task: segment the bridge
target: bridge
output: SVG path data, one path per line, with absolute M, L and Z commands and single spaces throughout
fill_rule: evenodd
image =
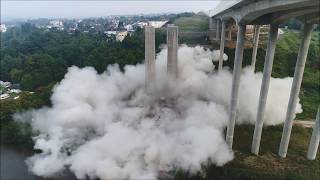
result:
M 269 25 L 267 48 L 265 58 L 264 68 L 257 115 L 251 151 L 258 156 L 261 137 L 270 79 L 272 71 L 273 62 L 277 40 L 278 30 L 279 24 L 284 22 L 289 19 L 294 18 L 300 21 L 303 25 L 301 36 L 301 42 L 297 58 L 294 76 L 292 84 L 282 136 L 278 154 L 281 157 L 286 157 L 288 147 L 298 98 L 311 37 L 314 24 L 319 24 L 320 0 L 235 0 L 237 1 L 224 2 L 218 11 L 214 14 L 212 14 L 209 23 L 209 35 L 210 39 L 215 39 L 220 40 L 220 53 L 219 66 L 218 71 L 222 70 L 224 49 L 226 39 L 230 38 L 230 33 L 231 27 L 235 27 L 237 31 L 235 57 L 234 61 L 233 76 L 231 99 L 229 113 L 229 123 L 227 128 L 226 141 L 230 149 L 232 149 L 234 130 L 237 112 L 239 88 L 244 48 L 245 36 L 249 26 L 253 27 L 253 50 L 251 62 L 253 69 L 255 65 L 260 32 L 261 26 Z M 308 159 L 314 159 L 319 143 L 320 132 L 319 123 L 316 123 L 310 144 L 308 154 Z M 319 115 L 317 115 L 318 119 L 319 122 Z

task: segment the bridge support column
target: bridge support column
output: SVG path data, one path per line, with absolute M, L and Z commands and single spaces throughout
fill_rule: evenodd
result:
M 213 31 L 214 33 L 214 19 L 213 18 L 209 18 L 209 32 L 208 30 L 209 34 L 209 39 L 211 42 L 215 40 L 215 37 Z
M 177 79 L 178 75 L 178 27 L 173 25 L 169 25 L 167 29 L 167 44 L 168 48 L 167 61 L 167 73 L 168 77 L 170 80 L 174 80 Z
M 307 154 L 307 159 L 311 160 L 315 160 L 317 152 L 319 146 L 320 136 L 320 107 L 319 105 L 314 128 L 313 126 L 313 131 L 309 145 L 308 151 Z
M 292 128 L 293 120 L 294 120 L 296 107 L 301 84 L 306 60 L 311 37 L 312 29 L 313 25 L 311 24 L 306 24 L 305 22 L 303 29 L 302 36 L 302 40 L 300 46 L 298 55 L 295 69 L 294 78 L 292 84 L 289 101 L 284 125 L 283 130 L 280 146 L 278 154 L 282 158 L 286 157 L 288 147 Z
M 222 21 L 221 35 L 220 46 L 220 53 L 219 62 L 218 71 L 221 71 L 223 66 L 223 59 L 224 51 L 225 35 L 225 29 L 226 25 L 225 21 Z
M 254 154 L 258 155 L 259 151 L 261 137 L 263 125 L 265 109 L 266 109 L 266 105 L 269 87 L 270 79 L 272 71 L 272 68 L 274 57 L 278 32 L 278 25 L 271 25 L 269 33 L 269 37 L 266 54 L 265 59 L 263 75 L 261 87 L 260 94 L 258 109 L 256 118 L 255 127 L 252 144 L 251 152 Z M 255 40 L 259 39 L 255 38 Z
M 244 39 L 245 35 L 246 27 L 245 25 L 239 25 L 238 27 L 237 38 L 237 42 L 236 47 L 234 64 L 233 71 L 233 75 L 232 88 L 230 105 L 229 116 L 229 123 L 227 128 L 226 141 L 230 149 L 232 149 L 234 130 L 235 124 L 237 111 L 238 103 L 238 96 L 240 81 L 240 77 L 241 73 L 243 56 L 244 46 Z
M 217 19 L 216 22 L 216 39 L 219 40 L 220 38 L 219 34 L 221 33 L 219 32 L 220 26 L 220 20 Z
M 232 31 L 230 26 L 228 33 L 228 41 L 231 41 L 232 39 Z
M 253 69 L 254 72 L 255 67 L 257 52 L 259 40 L 260 26 L 261 25 L 256 25 L 254 29 L 255 29 L 254 34 L 254 40 L 252 56 L 251 65 Z
M 150 26 L 146 26 L 145 29 L 145 85 L 147 92 L 150 92 L 152 89 L 154 85 L 155 81 L 155 40 L 155 31 L 154 27 Z

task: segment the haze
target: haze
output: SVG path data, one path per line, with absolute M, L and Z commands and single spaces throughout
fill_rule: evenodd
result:
M 112 15 L 146 14 L 163 13 L 192 12 L 196 12 L 203 11 L 208 12 L 216 7 L 219 1 L 1 1 L 1 21 L 20 18 L 26 19 L 33 18 L 69 18 L 92 17 L 98 17 Z

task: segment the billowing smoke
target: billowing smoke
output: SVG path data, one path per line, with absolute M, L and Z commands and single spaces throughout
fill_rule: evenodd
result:
M 228 149 L 224 139 L 224 131 L 228 122 L 228 113 L 229 99 L 231 92 L 232 74 L 227 68 L 217 74 L 211 61 L 218 55 L 199 47 L 192 48 L 185 46 L 180 46 L 178 54 L 179 79 L 174 83 L 168 83 L 166 75 L 166 65 L 167 49 L 162 50 L 157 56 L 156 65 L 156 86 L 151 93 L 145 93 L 145 74 L 144 65 L 126 66 L 124 72 L 120 71 L 117 65 L 109 66 L 105 73 L 99 74 L 91 67 L 81 68 L 71 67 L 63 80 L 54 88 L 54 92 L 51 98 L 53 107 L 31 111 L 32 118 L 31 122 L 33 129 L 40 133 L 35 139 L 35 149 L 39 149 L 43 152 L 30 157 L 27 161 L 31 171 L 40 176 L 52 176 L 68 167 L 78 178 L 125 179 L 151 179 L 156 178 L 158 172 L 179 169 L 195 172 L 201 169 L 201 165 L 209 160 L 218 166 L 221 166 L 233 159 L 233 153 Z M 261 72 L 254 74 L 250 68 L 244 68 L 241 78 L 239 110 L 237 123 L 247 123 L 254 124 L 262 76 Z M 292 78 L 278 79 L 272 78 L 271 81 L 265 119 L 265 125 L 274 125 L 284 122 Z M 298 113 L 302 111 L 299 103 L 296 112 Z M 24 116 L 16 115 L 17 119 Z

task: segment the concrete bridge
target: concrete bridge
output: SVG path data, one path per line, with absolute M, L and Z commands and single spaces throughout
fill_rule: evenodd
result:
M 254 68 L 255 65 L 261 25 L 269 25 L 268 40 L 264 66 L 262 83 L 261 88 L 257 115 L 251 151 L 255 154 L 259 154 L 259 149 L 268 93 L 270 79 L 271 75 L 275 50 L 277 41 L 278 29 L 279 24 L 291 18 L 295 18 L 303 24 L 302 33 L 302 37 L 297 59 L 295 71 L 289 99 L 286 117 L 284 125 L 282 137 L 278 154 L 281 157 L 286 157 L 297 102 L 303 75 L 306 60 L 311 37 L 313 24 L 319 24 L 320 0 L 238 0 L 232 2 L 229 6 L 221 9 L 211 16 L 209 24 L 209 35 L 210 39 L 220 39 L 220 50 L 219 71 L 223 66 L 223 62 L 224 46 L 226 39 L 230 38 L 230 28 L 234 25 L 237 29 L 237 35 L 233 74 L 232 91 L 231 96 L 229 123 L 227 130 L 226 139 L 228 146 L 232 148 L 234 132 L 234 128 L 237 114 L 240 77 L 242 66 L 245 34 L 250 25 L 254 35 L 252 59 L 251 64 Z M 318 147 L 320 134 L 319 129 L 319 123 L 315 123 L 313 140 L 311 140 L 309 150 L 311 152 L 316 152 Z M 314 159 L 316 154 L 308 155 L 308 159 Z

